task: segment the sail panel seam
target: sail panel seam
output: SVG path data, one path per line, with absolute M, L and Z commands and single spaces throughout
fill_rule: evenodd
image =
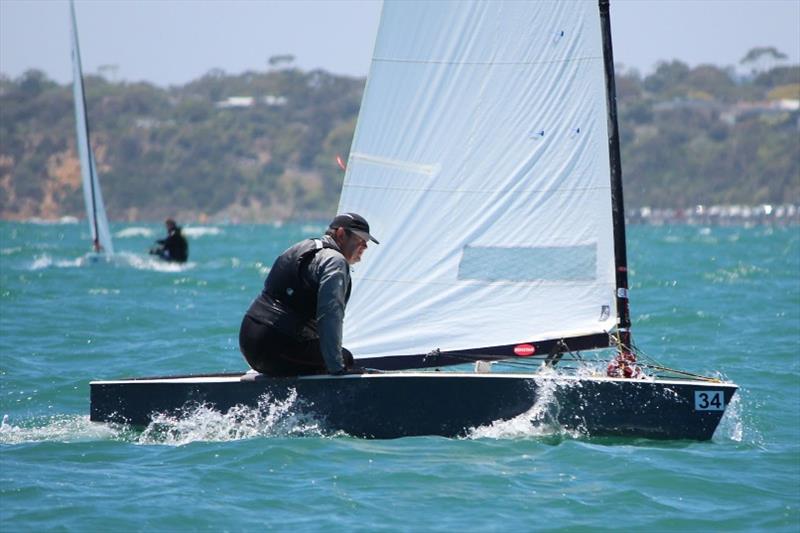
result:
M 514 285 L 527 284 L 531 285 L 574 286 L 606 286 L 616 289 L 616 282 L 599 282 L 596 280 L 546 280 L 542 279 L 518 281 L 502 280 L 493 280 L 461 279 L 444 281 L 436 280 L 386 279 L 378 278 L 362 277 L 357 279 L 359 283 L 367 282 L 382 283 L 394 283 L 422 285 L 459 286 L 467 284 L 470 285 Z
M 381 58 L 373 57 L 372 61 L 380 63 L 428 64 L 443 65 L 460 65 L 471 66 L 469 65 L 482 66 L 488 65 L 495 66 L 525 66 L 555 64 L 564 63 L 593 61 L 598 60 L 602 61 L 602 56 L 585 56 L 587 57 L 556 59 L 544 61 L 466 61 L 444 60 L 429 60 L 409 59 Z
M 514 188 L 496 189 L 490 189 L 428 188 L 398 187 L 391 187 L 345 183 L 342 188 L 352 188 L 394 191 L 410 192 L 414 191 L 419 192 L 462 193 L 476 194 L 485 193 L 543 193 L 547 192 L 554 193 L 565 193 L 587 191 L 605 191 L 610 190 L 610 185 L 606 186 L 566 188 L 544 189 L 518 189 Z

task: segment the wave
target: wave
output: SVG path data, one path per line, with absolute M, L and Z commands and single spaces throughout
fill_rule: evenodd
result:
M 41 225 L 60 225 L 75 224 L 79 223 L 79 219 L 73 216 L 64 216 L 57 219 L 44 219 L 37 217 L 33 217 L 24 221 L 26 223 Z
M 560 388 L 581 387 L 579 382 L 557 379 L 558 374 L 555 369 L 544 374 L 553 377 L 546 379 L 536 379 L 537 387 L 537 397 L 535 403 L 528 411 L 508 420 L 496 420 L 490 424 L 470 429 L 465 438 L 471 440 L 480 439 L 510 440 L 515 439 L 553 437 L 571 439 L 594 439 L 585 427 L 567 428 L 559 424 L 558 417 L 560 407 L 556 393 Z M 744 438 L 750 425 L 745 424 L 740 390 L 727 407 L 713 438 L 718 440 L 742 443 L 745 439 L 749 445 L 760 446 L 762 439 L 756 431 Z M 583 371 L 587 376 L 595 371 L 588 367 Z M 636 437 L 630 440 L 641 440 Z M 716 376 L 723 380 L 723 376 Z M 646 377 L 647 381 L 653 379 Z
M 0 427 L 0 445 L 11 445 L 38 442 L 81 442 L 112 439 L 118 437 L 120 433 L 119 429 L 106 425 L 92 423 L 87 415 L 60 415 L 23 422 L 18 425 L 10 423 L 8 415 L 4 415 Z
M 718 269 L 714 272 L 703 273 L 703 277 L 712 283 L 733 284 L 759 276 L 768 274 L 768 270 L 759 266 L 747 264 L 740 262 L 735 267 Z
M 47 254 L 36 256 L 27 269 L 34 271 L 50 268 L 80 268 L 101 263 L 105 263 L 120 267 L 159 272 L 184 272 L 195 268 L 197 264 L 193 262 L 181 263 L 175 263 L 164 261 L 154 256 L 137 254 L 130 252 L 119 252 L 111 255 L 100 255 L 92 253 L 88 253 L 80 257 L 68 259 L 55 259 Z
M 116 238 L 147 237 L 151 237 L 154 235 L 154 231 L 150 228 L 144 227 L 130 227 L 119 231 L 113 235 Z
M 764 448 L 764 439 L 762 434 L 758 431 L 756 423 L 748 420 L 744 406 L 745 401 L 744 397 L 748 394 L 747 390 L 740 388 L 737 393 L 726 408 L 724 415 L 715 433 L 715 438 L 726 439 L 738 443 L 742 443 L 751 446 L 760 448 Z
M 268 436 L 324 436 L 323 425 L 312 416 L 303 413 L 302 402 L 298 400 L 296 391 L 293 390 L 284 401 L 274 401 L 266 394 L 260 398 L 257 407 L 238 405 L 223 413 L 205 404 L 192 406 L 177 414 L 154 414 L 150 423 L 136 439 L 136 444 L 149 445 L 153 444 L 179 446 L 200 441 L 209 442 L 233 441 Z
M 139 270 L 143 270 L 159 272 L 183 272 L 194 269 L 197 264 L 193 262 L 179 263 L 170 262 L 162 260 L 155 256 L 137 254 L 130 252 L 120 252 L 112 256 L 115 263 L 119 266 L 133 268 Z
M 79 268 L 91 263 L 92 262 L 89 257 L 91 254 L 70 259 L 55 259 L 47 254 L 45 254 L 35 257 L 28 270 L 36 271 L 53 267 L 58 268 Z
M 578 438 L 586 436 L 586 432 L 580 429 L 566 429 L 556 420 L 559 406 L 556 397 L 556 392 L 559 387 L 581 386 L 573 381 L 560 381 L 556 379 L 547 379 L 545 380 L 536 380 L 537 386 L 537 398 L 534 404 L 528 411 L 508 420 L 497 420 L 488 425 L 472 428 L 467 435 L 466 439 L 507 439 L 536 438 L 557 436 L 559 437 Z M 552 375 L 556 375 L 554 369 Z
M 151 228 L 140 226 L 133 226 L 121 230 L 115 233 L 113 237 L 122 239 L 127 238 L 138 238 L 142 237 L 149 238 L 153 238 L 158 234 Z M 215 236 L 224 234 L 223 230 L 217 227 L 199 226 L 195 227 L 184 227 L 181 232 L 186 236 L 196 238 L 207 236 Z
M 302 402 L 298 400 L 295 390 L 284 401 L 273 401 L 267 394 L 261 397 L 257 407 L 237 406 L 224 413 L 203 404 L 190 406 L 176 414 L 155 413 L 150 424 L 142 430 L 123 424 L 91 422 L 87 415 L 60 415 L 11 423 L 7 414 L 0 424 L 0 445 L 11 445 L 42 442 L 80 442 L 104 440 L 119 440 L 140 445 L 155 445 L 182 446 L 195 442 L 228 442 L 263 437 L 290 436 L 325 436 L 330 433 L 323 430 L 323 425 L 311 415 L 303 413 Z
M 202 226 L 198 227 L 184 227 L 181 232 L 186 236 L 190 237 L 195 238 L 206 236 L 214 236 L 223 234 L 225 232 L 223 230 L 217 227 L 209 227 Z

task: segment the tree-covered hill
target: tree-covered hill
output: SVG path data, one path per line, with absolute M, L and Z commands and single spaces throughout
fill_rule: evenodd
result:
M 214 219 L 259 220 L 328 216 L 335 210 L 343 173 L 335 163 L 338 154 L 346 161 L 365 81 L 318 71 L 307 72 L 289 68 L 230 76 L 216 70 L 184 86 L 163 89 L 144 83 L 111 83 L 100 77 L 88 76 L 85 83 L 93 144 L 109 217 L 119 220 L 159 219 L 171 214 L 183 220 Z M 617 81 L 626 206 L 683 207 L 699 204 L 800 203 L 800 113 L 796 106 L 800 93 L 800 66 L 778 67 L 741 80 L 730 70 L 708 65 L 692 68 L 675 61 L 662 63 L 654 73 L 643 78 L 635 72 L 618 72 Z M 38 71 L 30 71 L 16 79 L 0 78 L 0 218 L 13 219 L 84 216 L 77 158 L 71 85 L 58 85 Z

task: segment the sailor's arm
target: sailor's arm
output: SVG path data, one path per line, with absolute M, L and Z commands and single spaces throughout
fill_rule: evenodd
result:
M 329 372 L 333 374 L 340 373 L 346 370 L 341 350 L 343 323 L 346 301 L 346 289 L 349 277 L 349 266 L 344 258 L 339 253 L 328 253 L 324 250 L 317 254 L 320 260 L 317 270 L 319 277 L 319 285 L 317 301 L 317 321 L 322 357 Z

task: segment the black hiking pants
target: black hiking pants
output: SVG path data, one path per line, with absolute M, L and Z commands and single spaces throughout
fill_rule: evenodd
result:
M 261 323 L 246 314 L 240 327 L 239 340 L 240 349 L 251 368 L 263 374 L 276 377 L 285 377 L 301 375 L 327 374 L 328 370 L 322 357 L 319 339 L 304 341 L 299 341 L 279 331 L 272 327 Z M 352 368 L 354 363 L 352 354 L 343 347 L 342 352 L 346 368 Z

